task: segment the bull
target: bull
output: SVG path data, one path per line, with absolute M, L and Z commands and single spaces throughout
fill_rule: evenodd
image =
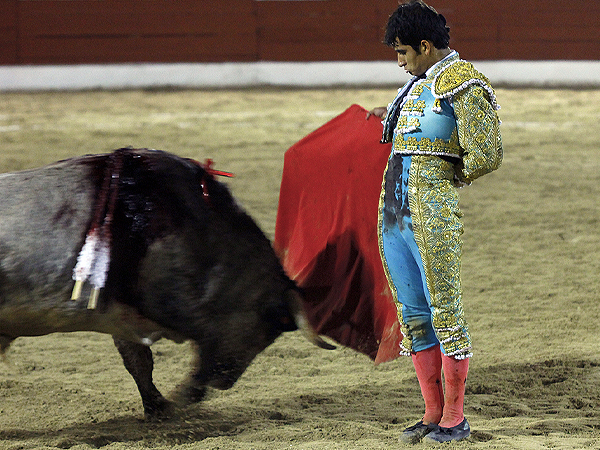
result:
M 61 161 L 42 168 L 0 175 L 0 352 L 4 352 L 16 337 L 45 335 L 56 332 L 94 331 L 111 335 L 125 365 L 138 387 L 147 419 L 169 416 L 173 404 L 157 390 L 152 380 L 153 360 L 150 345 L 162 337 L 178 342 L 191 341 L 195 349 L 194 363 L 190 374 L 175 393 L 180 402 L 188 403 L 200 401 L 208 388 L 229 389 L 255 357 L 283 332 L 301 328 L 312 342 L 323 348 L 331 348 L 308 325 L 297 286 L 287 277 L 267 238 L 251 218 L 235 201 L 227 187 L 215 179 L 210 169 L 191 160 L 156 150 L 126 148 L 100 155 L 90 155 Z

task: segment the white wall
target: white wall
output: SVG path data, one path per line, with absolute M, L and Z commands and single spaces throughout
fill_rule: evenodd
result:
M 322 87 L 345 86 L 399 86 L 409 78 L 393 61 L 376 62 L 334 62 L 296 63 L 272 62 L 189 64 L 136 64 L 53 66 L 0 66 L 0 91 L 111 89 L 174 87 L 189 88 L 224 88 L 262 86 Z M 600 61 L 474 61 L 475 66 L 488 77 L 494 86 L 575 87 L 600 87 Z

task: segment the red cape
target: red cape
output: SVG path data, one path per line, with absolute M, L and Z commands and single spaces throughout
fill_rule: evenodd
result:
M 377 234 L 378 206 L 383 174 L 389 156 L 391 144 L 380 144 L 382 125 L 380 119 L 374 116 L 365 121 L 367 110 L 357 105 L 353 106 L 301 140 L 290 148 L 285 155 L 275 233 L 274 247 L 290 277 L 296 281 L 305 292 L 305 306 L 309 320 L 318 333 L 329 337 L 341 344 L 366 354 L 377 363 L 388 361 L 398 357 L 401 334 L 396 310 L 380 259 Z

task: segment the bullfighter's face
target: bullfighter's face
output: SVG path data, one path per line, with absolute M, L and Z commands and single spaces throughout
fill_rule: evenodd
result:
M 419 76 L 425 73 L 435 62 L 431 57 L 431 47 L 428 41 L 422 41 L 418 52 L 411 46 L 402 44 L 397 38 L 394 49 L 397 53 L 399 67 L 404 68 L 406 72 L 407 72 L 414 76 Z

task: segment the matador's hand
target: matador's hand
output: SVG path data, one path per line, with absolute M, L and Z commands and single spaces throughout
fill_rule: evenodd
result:
M 367 112 L 366 118 L 368 120 L 372 114 L 380 118 L 384 118 L 386 116 L 387 112 L 387 108 L 385 107 L 376 107 Z

